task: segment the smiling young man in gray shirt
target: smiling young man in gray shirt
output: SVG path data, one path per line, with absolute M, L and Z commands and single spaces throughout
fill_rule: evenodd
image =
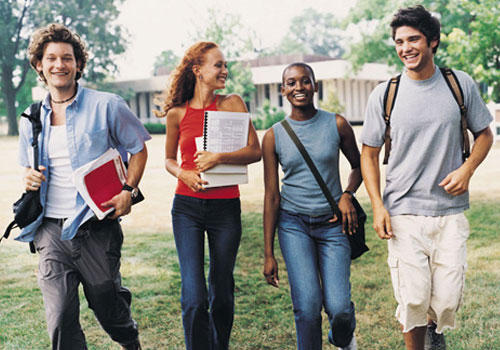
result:
M 468 187 L 471 176 L 486 156 L 493 142 L 493 135 L 489 127 L 492 117 L 480 96 L 475 82 L 464 72 L 454 71 L 463 92 L 467 115 L 468 129 L 473 133 L 475 141 L 470 155 L 464 163 L 462 156 L 461 114 L 457 103 L 440 70 L 434 63 L 434 56 L 439 44 L 440 22 L 421 6 L 398 10 L 391 24 L 397 54 L 406 67 L 401 77 L 390 121 L 391 150 L 386 173 L 386 185 L 382 199 L 380 188 L 379 154 L 384 141 L 386 126 L 384 119 L 384 95 L 388 83 L 382 83 L 373 91 L 369 99 L 361 140 L 363 144 L 361 159 L 363 178 L 373 206 L 374 228 L 381 239 L 388 239 L 388 259 L 394 291 L 398 304 L 396 316 L 400 323 L 407 349 L 432 349 L 445 349 L 443 330 L 455 326 L 455 313 L 462 301 L 466 264 L 466 243 L 469 233 L 469 225 L 463 213 L 469 206 Z

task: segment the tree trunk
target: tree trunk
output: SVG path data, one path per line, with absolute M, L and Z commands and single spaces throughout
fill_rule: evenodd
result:
M 13 84 L 12 80 L 13 74 L 13 70 L 10 65 L 4 64 L 2 67 L 2 71 L 1 78 L 2 76 L 1 86 L 7 111 L 8 127 L 8 134 L 13 136 L 18 135 L 18 128 L 16 106 L 16 91 Z

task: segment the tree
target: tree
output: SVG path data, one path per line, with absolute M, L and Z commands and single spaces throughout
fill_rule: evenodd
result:
M 238 94 L 243 98 L 246 103 L 250 102 L 252 95 L 255 89 L 252 79 L 252 74 L 249 66 L 248 66 L 241 61 L 243 57 L 253 52 L 253 40 L 254 34 L 246 29 L 241 23 L 240 17 L 236 15 L 228 14 L 221 16 L 213 9 L 209 9 L 209 17 L 206 27 L 198 27 L 193 37 L 194 40 L 199 40 L 212 41 L 218 44 L 228 61 L 228 79 L 226 83 L 226 88 L 221 92 L 224 94 L 234 93 Z
M 380 62 L 401 68 L 402 64 L 395 53 L 389 24 L 397 8 L 421 4 L 429 10 L 440 17 L 442 27 L 441 32 L 441 42 L 435 58 L 436 64 L 462 70 L 468 73 L 476 81 L 484 83 L 491 87 L 490 91 L 482 91 L 484 99 L 500 100 L 500 24 L 500 13 L 497 0 L 423 0 L 417 1 L 387 0 L 359 0 L 346 19 L 346 23 L 355 23 L 361 28 L 366 28 L 361 34 L 361 40 L 352 44 L 347 55 L 356 69 L 368 62 Z
M 164 69 L 166 72 L 170 72 L 174 70 L 179 63 L 180 61 L 180 57 L 176 55 L 173 51 L 169 49 L 169 50 L 162 51 L 159 56 L 156 57 L 154 65 L 153 74 L 155 75 L 159 75 L 158 73 L 160 69 Z
M 1 0 L 0 5 L 0 30 L 2 34 L 0 38 L 0 74 L 1 90 L 7 114 L 9 127 L 8 135 L 18 135 L 16 105 L 16 99 L 26 81 L 30 68 L 27 55 L 27 50 L 29 39 L 35 28 L 54 22 L 62 23 L 78 33 L 88 45 L 90 55 L 84 77 L 87 81 L 96 82 L 102 79 L 110 72 L 115 72 L 117 68 L 114 57 L 125 51 L 124 29 L 118 25 L 111 24 L 117 17 L 119 13 L 117 6 L 124 0 L 104 0 L 100 1 L 80 0 L 47 0 L 43 1 L 25 0 Z
M 322 13 L 312 8 L 308 8 L 300 15 L 293 18 L 287 33 L 280 43 L 277 48 L 263 52 L 263 55 L 278 55 L 300 53 L 311 54 L 334 57 L 341 57 L 345 51 L 343 47 L 343 32 L 340 27 L 340 23 L 332 13 Z
M 270 101 L 267 98 L 263 103 L 262 107 L 257 111 L 257 117 L 253 121 L 254 127 L 258 130 L 264 130 L 268 129 L 274 125 L 275 123 L 279 122 L 285 118 L 287 114 L 283 110 L 279 110 L 275 107 L 271 107 Z
M 476 81 L 484 83 L 491 88 L 491 92 L 483 91 L 483 97 L 490 98 L 497 102 L 500 102 L 500 13 L 497 0 L 483 0 L 479 2 L 470 2 L 460 1 L 461 5 L 456 10 L 460 16 L 456 16 L 461 19 L 470 17 L 471 21 L 469 22 L 467 27 L 454 27 L 447 35 L 443 35 L 441 40 L 445 45 L 446 49 L 441 55 L 441 59 L 445 65 L 463 70 L 470 74 Z
M 336 113 L 343 113 L 345 110 L 338 97 L 334 91 L 330 91 L 327 96 L 327 98 L 319 102 L 319 105 L 321 109 Z

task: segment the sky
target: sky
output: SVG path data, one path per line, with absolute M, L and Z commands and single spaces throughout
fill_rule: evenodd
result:
M 121 12 L 117 22 L 127 28 L 129 34 L 127 51 L 119 57 L 118 63 L 120 71 L 117 76 L 118 80 L 146 78 L 151 75 L 155 58 L 164 50 L 172 50 L 180 57 L 193 42 L 191 38 L 196 28 L 207 19 L 207 9 L 214 8 L 222 16 L 227 13 L 239 15 L 245 27 L 255 31 L 262 47 L 269 47 L 277 45 L 288 29 L 292 18 L 302 14 L 303 10 L 311 7 L 321 12 L 329 12 L 335 14 L 339 18 L 345 17 L 355 1 L 338 0 L 169 0 L 126 0 L 120 8 Z

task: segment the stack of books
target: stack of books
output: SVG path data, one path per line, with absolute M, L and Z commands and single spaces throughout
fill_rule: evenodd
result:
M 233 152 L 247 146 L 249 129 L 250 117 L 250 113 L 211 111 L 206 111 L 205 114 L 203 136 L 195 140 L 197 149 L 215 153 L 222 152 Z M 206 171 L 201 173 L 201 178 L 209 183 L 203 187 L 209 188 L 242 184 L 248 183 L 248 172 L 247 165 L 224 164 L 220 164 Z

